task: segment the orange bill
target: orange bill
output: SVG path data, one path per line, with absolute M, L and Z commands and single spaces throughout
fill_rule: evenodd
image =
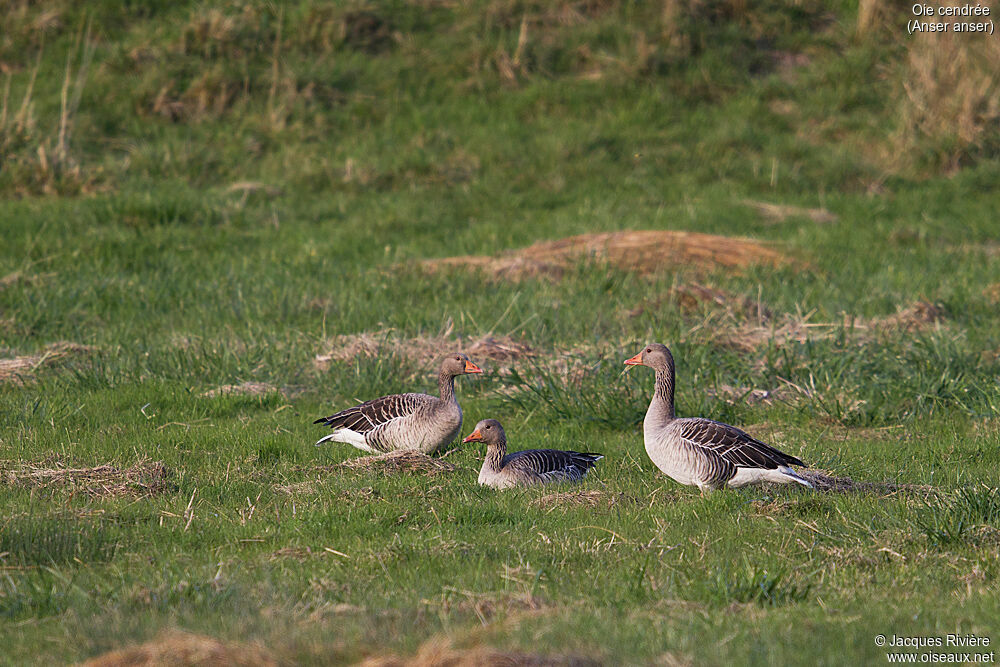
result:
M 640 353 L 624 361 L 624 365 L 642 365 L 642 361 L 641 359 L 642 353 Z
M 482 369 L 472 362 L 466 359 L 465 366 L 465 373 L 470 374 L 483 373 Z
M 473 431 L 470 435 L 463 439 L 463 443 L 482 441 L 483 437 L 480 431 L 478 429 Z

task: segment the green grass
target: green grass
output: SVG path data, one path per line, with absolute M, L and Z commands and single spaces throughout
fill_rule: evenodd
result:
M 645 664 L 666 656 L 699 664 L 858 664 L 884 661 L 874 635 L 991 634 L 998 618 L 1000 375 L 996 193 L 1000 156 L 971 146 L 960 170 L 941 170 L 931 139 L 896 157 L 906 41 L 854 37 L 854 3 L 696 3 L 674 24 L 656 3 L 370 3 L 371 22 L 350 6 L 317 4 L 4 2 L 0 54 L 10 89 L 0 148 L 0 358 L 38 353 L 59 340 L 93 346 L 0 383 L 0 661 L 12 664 L 78 661 L 174 628 L 267 646 L 282 663 L 347 663 L 375 653 L 409 654 L 437 634 L 456 645 L 590 655 L 606 663 Z M 386 392 L 432 389 L 431 367 L 396 353 L 314 367 L 334 336 L 391 329 L 390 337 L 432 337 L 449 329 L 466 340 L 490 333 L 524 339 L 540 356 L 457 383 L 467 423 L 498 417 L 516 448 L 553 447 L 605 453 L 581 489 L 602 493 L 598 506 L 541 503 L 550 488 L 494 492 L 475 485 L 483 451 L 466 445 L 448 456 L 453 474 L 386 474 L 328 467 L 357 455 L 346 446 L 316 447 L 315 417 Z M 670 343 L 678 362 L 678 412 L 738 423 L 814 466 L 857 480 L 933 485 L 937 495 L 810 494 L 794 489 L 755 488 L 703 496 L 663 478 L 644 454 L 639 426 L 653 382 L 645 368 L 621 375 L 621 362 L 651 339 Z M 647 277 L 585 263 L 559 280 L 492 281 L 471 273 L 428 274 L 411 263 L 426 258 L 493 253 L 574 234 L 625 229 L 686 230 L 759 239 L 800 260 L 802 267 L 728 273 L 667 264 Z M 695 281 L 765 306 L 775 327 L 791 319 L 827 324 L 803 342 L 773 338 L 751 348 L 719 342 L 756 318 L 704 305 L 691 311 L 670 297 L 672 288 Z M 162 460 L 170 476 L 152 495 L 87 493 L 79 484 L 34 486 L 13 480 L 22 467 L 130 466 Z M 772 222 L 745 204 L 745 199 L 829 209 L 839 220 L 819 225 L 802 216 Z M 923 299 L 940 305 L 943 319 L 908 331 L 871 325 Z M 267 382 L 281 391 L 203 398 L 206 390 L 246 381 Z M 725 387 L 781 390 L 775 402 L 724 401 Z M 67 61 L 70 67 L 68 129 L 60 154 L 59 129 Z M 783 71 L 774 53 L 807 54 L 802 67 Z M 574 373 L 559 373 L 550 358 L 569 351 Z

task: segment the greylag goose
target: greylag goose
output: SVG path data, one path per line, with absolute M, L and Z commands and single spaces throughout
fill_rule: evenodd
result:
M 674 396 L 675 367 L 673 358 L 667 346 L 655 343 L 646 346 L 641 352 L 624 362 L 627 366 L 646 365 L 655 371 L 654 393 L 643 423 L 645 449 L 650 458 L 661 471 L 680 484 L 697 486 L 703 493 L 726 486 L 735 487 L 764 482 L 797 483 L 812 488 L 811 484 L 789 466 L 806 466 L 800 459 L 786 454 L 754 438 L 736 427 L 704 418 L 679 418 L 675 417 Z
M 454 440 L 461 433 L 462 411 L 454 394 L 454 378 L 460 375 L 484 372 L 464 354 L 456 353 L 443 358 L 438 376 L 439 397 L 418 393 L 390 395 L 370 400 L 327 417 L 318 419 L 314 423 L 327 425 L 335 431 L 316 442 L 317 446 L 326 441 L 344 442 L 366 452 L 381 453 L 399 450 L 411 450 L 430 453 Z
M 545 449 L 524 450 L 506 454 L 506 435 L 500 423 L 493 419 L 479 421 L 472 433 L 463 439 L 463 443 L 482 442 L 487 444 L 486 457 L 478 478 L 479 484 L 501 489 L 517 486 L 526 486 L 554 482 L 573 482 L 582 480 L 597 461 L 603 458 L 601 454 Z

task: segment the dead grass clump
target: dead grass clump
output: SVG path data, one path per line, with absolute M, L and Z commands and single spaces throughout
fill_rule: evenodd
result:
M 1000 59 L 1000 40 L 979 34 L 955 34 L 952 30 L 966 23 L 986 20 L 982 17 L 934 17 L 927 20 L 951 22 L 946 32 L 914 35 L 908 42 L 907 62 L 901 76 L 901 125 L 898 142 L 905 151 L 916 157 L 927 154 L 929 147 L 946 169 L 953 170 L 976 159 L 979 155 L 991 155 L 1000 145 L 1000 70 L 995 66 Z
M 305 480 L 307 481 L 298 482 L 285 485 L 274 486 L 275 491 L 289 495 L 306 494 L 311 494 L 317 492 L 317 482 L 313 480 Z
M 838 216 L 823 208 L 806 208 L 789 205 L 782 205 L 747 199 L 742 202 L 753 208 L 765 217 L 774 222 L 783 222 L 790 218 L 806 218 L 818 224 L 831 223 L 838 221 Z
M 314 556 L 322 555 L 322 553 L 315 553 L 308 547 L 284 547 L 270 554 L 268 560 L 273 561 L 279 560 L 292 559 L 301 562 L 308 560 Z
M 272 667 L 278 664 L 268 651 L 260 646 L 226 642 L 207 636 L 175 631 L 155 640 L 139 645 L 115 650 L 82 663 L 84 667 L 130 667 L 203 666 Z
M 989 285 L 983 289 L 983 296 L 993 305 L 1000 304 L 1000 281 Z
M 38 368 L 69 356 L 89 353 L 95 351 L 94 347 L 64 341 L 50 344 L 39 354 L 21 356 L 5 359 L 0 359 L 0 382 L 11 382 L 17 384 L 23 384 Z
M 0 278 L 0 290 L 21 284 L 31 285 L 35 285 L 56 275 L 56 272 L 51 272 L 39 274 L 26 274 L 20 271 L 15 271 Z
M 415 655 L 407 658 L 396 656 L 371 657 L 360 663 L 360 667 L 587 667 L 601 665 L 601 661 L 591 658 L 568 655 L 548 655 L 502 650 L 484 646 L 479 646 L 463 649 L 454 648 L 445 638 L 434 638 L 423 644 Z
M 785 316 L 779 324 L 766 325 L 759 322 L 747 322 L 738 326 L 726 327 L 716 327 L 710 332 L 710 336 L 715 344 L 729 347 L 746 352 L 750 352 L 769 343 L 779 347 L 791 343 L 804 343 L 808 340 L 829 337 L 834 332 L 837 325 L 832 323 L 814 323 L 809 321 L 811 313 L 805 315 Z
M 694 313 L 707 310 L 721 312 L 734 318 L 738 316 L 754 318 L 760 323 L 770 319 L 773 314 L 770 309 L 758 300 L 739 296 L 724 290 L 692 282 L 674 286 L 666 296 L 643 302 L 637 307 L 626 312 L 631 317 L 638 317 L 648 310 L 658 308 L 666 301 L 675 302 L 680 309 L 689 313 Z
M 390 474 L 401 472 L 419 473 L 427 475 L 433 475 L 455 471 L 456 466 L 452 464 L 415 451 L 400 450 L 381 455 L 366 456 L 350 459 L 339 464 L 336 468 L 345 468 L 353 470 L 374 471 Z
M 898 0 L 859 0 L 856 27 L 856 35 L 860 37 L 877 34 L 887 30 L 895 31 L 899 29 L 900 23 L 900 17 L 910 13 L 909 9 L 912 5 Z
M 475 339 L 453 336 L 451 323 L 437 336 L 402 338 L 394 336 L 391 329 L 336 336 L 327 345 L 329 351 L 315 357 L 313 366 L 322 371 L 327 370 L 334 361 L 351 361 L 359 357 L 374 357 L 384 354 L 391 354 L 414 361 L 417 365 L 425 366 L 435 361 L 450 350 L 462 350 L 478 363 L 485 359 L 495 362 L 502 368 L 517 360 L 531 357 L 536 354 L 527 343 L 505 336 L 488 335 Z
M 925 300 L 920 300 L 910 306 L 899 310 L 896 314 L 883 318 L 875 318 L 868 324 L 869 328 L 884 330 L 909 332 L 922 330 L 945 319 L 946 314 L 942 305 Z
M 551 510 L 560 507 L 610 508 L 624 504 L 636 504 L 636 499 L 623 493 L 609 493 L 594 490 L 590 491 L 574 491 L 549 494 L 535 499 L 529 504 L 533 506 Z
M 477 269 L 497 279 L 522 279 L 542 276 L 559 279 L 574 263 L 586 260 L 605 262 L 617 268 L 642 274 L 652 274 L 667 268 L 692 267 L 704 270 L 719 269 L 741 270 L 753 265 L 783 266 L 791 264 L 792 260 L 782 253 L 752 240 L 681 231 L 623 231 L 618 232 L 587 234 L 551 241 L 540 242 L 522 249 L 509 251 L 498 256 L 464 256 L 427 260 L 421 264 L 432 271 L 455 267 Z
M 223 385 L 217 388 L 206 391 L 201 394 L 202 397 L 211 398 L 226 395 L 240 395 L 261 396 L 281 391 L 276 387 L 267 383 L 246 381 L 237 385 Z
M 60 463 L 26 464 L 3 470 L 0 474 L 0 480 L 14 486 L 37 487 L 69 487 L 72 493 L 79 492 L 97 498 L 132 496 L 137 497 L 157 495 L 170 490 L 170 470 L 160 461 L 146 462 L 142 461 L 128 468 L 121 468 L 108 464 L 87 468 L 67 468 Z
M 887 482 L 861 482 L 845 477 L 836 477 L 824 472 L 813 469 L 798 469 L 797 473 L 812 484 L 816 490 L 828 492 L 881 494 L 891 494 L 903 492 L 927 495 L 935 492 L 934 486 L 911 484 L 902 484 Z
M 737 324 L 717 324 L 703 329 L 714 344 L 730 347 L 745 352 L 751 352 L 764 345 L 771 344 L 778 347 L 791 343 L 802 343 L 830 338 L 843 329 L 854 330 L 864 340 L 877 338 L 879 334 L 920 332 L 943 321 L 946 316 L 943 306 L 926 300 L 920 300 L 884 318 L 863 319 L 846 316 L 839 322 L 810 322 L 813 313 L 785 315 L 777 322 L 764 323 L 759 319 Z

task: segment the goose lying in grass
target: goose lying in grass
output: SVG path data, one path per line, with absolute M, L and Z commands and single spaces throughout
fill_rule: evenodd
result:
M 525 450 L 506 454 L 506 438 L 504 430 L 497 420 L 487 419 L 479 422 L 472 433 L 464 439 L 462 443 L 483 442 L 487 444 L 486 457 L 478 478 L 479 484 L 501 489 L 516 486 L 526 486 L 554 482 L 573 482 L 582 480 L 597 461 L 603 458 L 601 454 L 545 449 Z
M 790 466 L 806 466 L 800 459 L 786 454 L 754 438 L 736 427 L 704 418 L 679 418 L 675 417 L 674 396 L 675 369 L 673 357 L 666 346 L 656 343 L 645 346 L 643 351 L 624 362 L 627 366 L 646 365 L 655 371 L 654 394 L 643 423 L 645 449 L 650 458 L 661 471 L 680 484 L 697 486 L 703 493 L 726 486 L 735 487 L 765 482 L 795 483 L 812 488 L 811 484 L 796 473 Z
M 430 453 L 454 440 L 461 433 L 462 411 L 454 394 L 454 378 L 460 375 L 482 373 L 482 369 L 472 362 L 465 354 L 455 353 L 443 358 L 438 376 L 439 397 L 418 393 L 399 394 L 380 397 L 315 421 L 331 427 L 335 431 L 317 441 L 316 445 L 329 441 L 348 443 L 361 450 L 374 453 L 407 450 Z

